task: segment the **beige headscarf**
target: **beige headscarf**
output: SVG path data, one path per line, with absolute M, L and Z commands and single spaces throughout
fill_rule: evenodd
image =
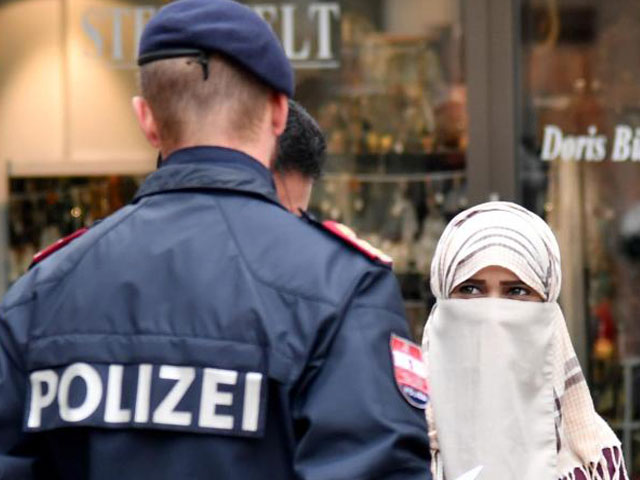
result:
M 482 455 L 493 457 L 493 461 L 509 463 L 513 456 L 521 455 L 523 469 L 532 455 L 540 457 L 527 468 L 550 472 L 548 479 L 523 474 L 516 477 L 540 480 L 627 480 L 619 439 L 595 411 L 590 394 L 572 345 L 561 310 L 557 304 L 561 281 L 559 246 L 548 225 L 539 217 L 520 206 L 507 202 L 489 202 L 464 211 L 451 221 L 439 241 L 431 267 L 431 288 L 438 300 L 425 327 L 423 346 L 428 371 L 431 376 L 432 401 L 427 408 L 432 454 L 432 469 L 436 479 L 462 474 L 460 465 L 476 460 L 482 464 Z M 447 300 L 453 288 L 487 266 L 501 266 L 511 271 L 543 297 L 545 304 L 529 305 L 509 299 Z M 492 419 L 482 418 L 482 411 L 473 416 L 458 410 L 464 404 L 467 411 L 472 403 L 460 401 L 460 391 L 468 391 L 468 384 L 453 388 L 450 382 L 461 382 L 470 365 L 485 357 L 490 348 L 494 357 L 502 354 L 509 371 L 494 370 L 490 379 L 476 378 L 488 374 L 479 367 L 471 377 L 476 388 L 473 394 L 491 398 L 479 398 L 478 403 L 492 408 L 492 403 L 506 405 L 514 418 L 526 414 L 533 436 L 546 445 L 547 457 L 530 445 L 527 433 L 502 430 L 500 412 L 486 413 Z M 461 446 L 468 438 L 451 430 L 462 429 L 472 431 L 491 429 L 500 451 L 491 451 L 492 437 L 474 453 L 474 445 Z M 478 480 L 513 480 L 510 468 L 495 469 L 505 478 L 478 476 Z M 513 366 L 518 369 L 537 368 L 539 372 L 531 372 L 529 381 L 526 373 L 513 374 Z M 543 432 L 533 431 L 541 425 L 550 427 Z M 447 469 L 448 462 L 457 467 Z M 500 356 L 493 364 L 500 365 Z M 537 362 L 535 353 L 542 357 Z

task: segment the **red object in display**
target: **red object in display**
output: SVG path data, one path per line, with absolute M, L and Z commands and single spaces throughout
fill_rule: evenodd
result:
M 617 332 L 613 316 L 611 304 L 609 300 L 604 300 L 594 308 L 594 314 L 598 321 L 597 337 L 594 343 L 594 349 L 595 357 L 602 360 L 610 359 L 614 353 L 615 347 L 615 341 Z
M 31 268 L 55 252 L 61 249 L 70 243 L 77 238 L 81 236 L 87 232 L 88 228 L 85 227 L 78 230 L 71 234 L 56 241 L 56 242 L 37 253 L 33 257 L 33 259 L 29 268 Z
M 598 338 L 605 338 L 611 341 L 615 340 L 617 335 L 615 323 L 613 318 L 612 309 L 610 301 L 606 300 L 595 307 L 594 311 L 595 315 L 598 319 Z

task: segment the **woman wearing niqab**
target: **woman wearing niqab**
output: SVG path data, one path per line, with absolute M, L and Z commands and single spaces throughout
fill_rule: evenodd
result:
M 547 224 L 539 217 L 520 206 L 506 202 L 489 202 L 464 211 L 449 223 L 438 244 L 431 266 L 431 288 L 437 299 L 424 331 L 423 346 L 431 391 L 427 414 L 432 451 L 434 479 L 454 480 L 467 474 L 480 480 L 627 480 L 620 442 L 607 424 L 596 412 L 584 377 L 573 348 L 562 312 L 557 302 L 561 283 L 560 254 L 556 239 Z

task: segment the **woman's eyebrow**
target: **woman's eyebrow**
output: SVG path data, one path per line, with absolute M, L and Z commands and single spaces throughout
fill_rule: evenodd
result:
M 517 280 L 519 281 L 501 281 L 500 284 L 506 286 L 523 286 L 529 288 L 524 282 Z
M 484 284 L 482 285 L 486 284 L 486 281 L 482 279 L 470 278 L 461 283 L 461 285 L 463 285 L 469 283 Z

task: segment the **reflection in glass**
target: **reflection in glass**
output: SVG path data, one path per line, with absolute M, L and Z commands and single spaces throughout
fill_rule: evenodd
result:
M 465 156 L 467 137 L 466 90 L 462 66 L 460 15 L 458 2 L 423 0 L 360 2 L 355 0 L 341 3 L 340 52 L 340 68 L 332 70 L 297 71 L 297 98 L 316 117 L 327 136 L 329 156 L 326 175 L 315 187 L 311 210 L 318 218 L 338 220 L 351 227 L 362 237 L 394 258 L 394 270 L 398 275 L 414 330 L 419 333 L 426 316 L 425 299 L 428 295 L 428 274 L 433 251 L 446 222 L 466 205 Z
M 522 63 L 522 134 L 518 153 L 521 194 L 524 205 L 547 218 L 557 234 L 563 255 L 565 280 L 561 300 L 576 342 L 582 343 L 597 409 L 618 427 L 627 441 L 636 431 L 629 412 L 639 392 L 624 380 L 623 367 L 640 355 L 640 297 L 637 293 L 640 275 L 640 164 L 633 159 L 633 139 L 640 124 L 640 64 L 637 60 L 637 46 L 640 41 L 640 6 L 639 2 L 553 1 L 528 0 L 523 2 L 521 59 Z

